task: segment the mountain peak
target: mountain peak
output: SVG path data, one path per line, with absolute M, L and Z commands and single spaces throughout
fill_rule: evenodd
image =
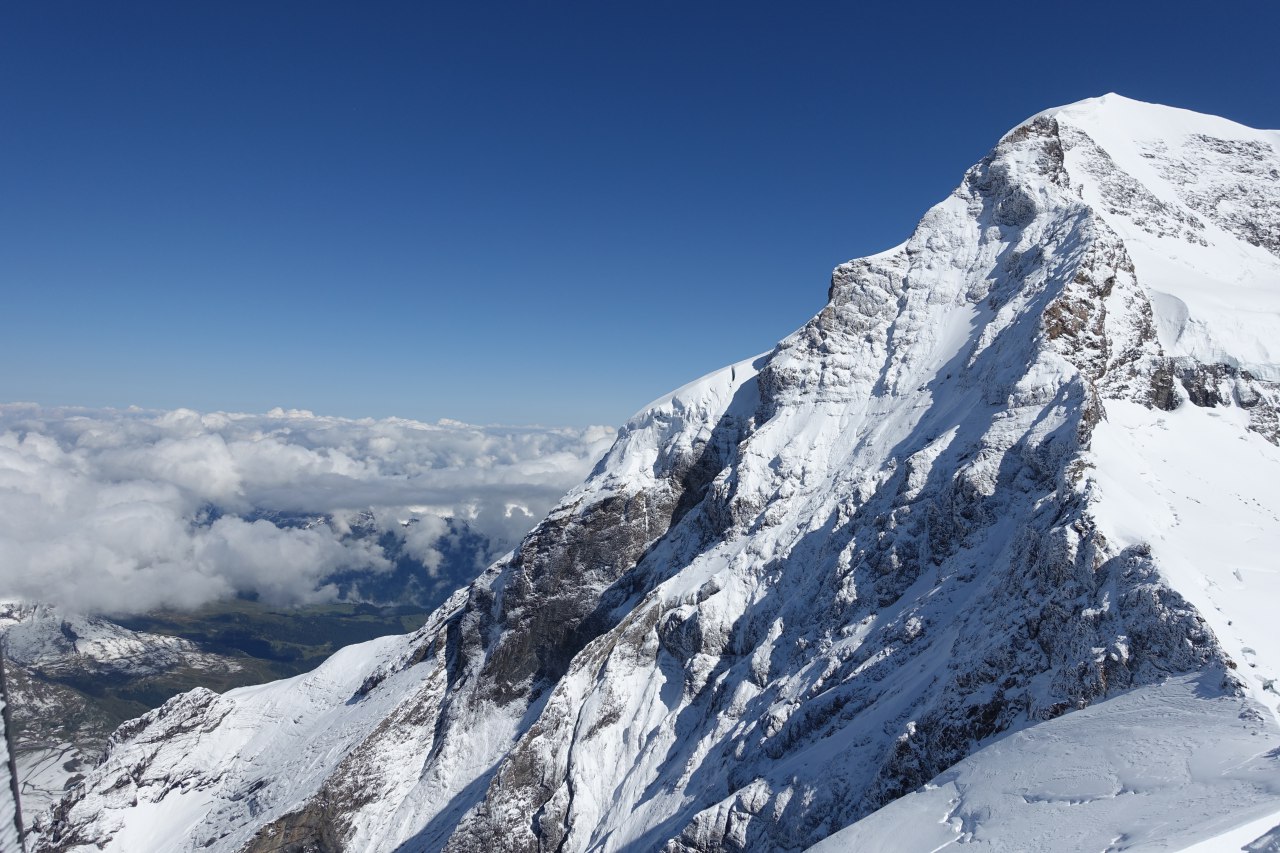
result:
M 1256 130 L 1218 117 L 1135 100 L 1112 93 L 1039 113 L 1002 137 L 1002 147 L 1039 122 L 1052 122 L 1055 143 L 1062 148 L 1064 178 L 1099 219 L 1121 236 L 1127 253 L 1148 288 L 1161 345 L 1171 355 L 1224 364 L 1273 381 L 1280 378 L 1280 286 L 1280 132 Z
M 1135 138 L 1160 138 L 1168 141 L 1169 137 L 1195 133 L 1205 133 L 1226 138 L 1251 138 L 1276 132 L 1255 129 L 1215 115 L 1134 99 L 1112 92 L 1041 111 L 1022 124 L 1047 116 L 1057 118 L 1085 128 L 1106 128 L 1111 135 L 1129 135 Z

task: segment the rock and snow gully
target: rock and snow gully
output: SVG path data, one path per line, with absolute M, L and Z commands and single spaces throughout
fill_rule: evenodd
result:
M 1272 615 L 1280 596 L 1280 425 L 1280 134 L 1110 95 L 1042 113 L 1009 132 L 899 248 L 836 268 L 826 308 L 769 353 L 707 376 L 646 407 L 624 427 L 609 454 L 512 553 L 444 605 L 419 632 L 347 648 L 307 676 L 223 694 L 193 691 L 115 732 L 105 761 L 40 822 L 36 851 L 716 851 L 832 849 L 932 850 L 955 841 L 993 850 L 1162 849 L 1265 838 L 1280 821 L 1279 633 Z

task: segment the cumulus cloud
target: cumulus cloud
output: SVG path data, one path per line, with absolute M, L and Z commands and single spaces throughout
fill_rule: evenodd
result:
M 614 438 L 612 428 L 559 429 L 468 425 L 448 420 L 432 424 L 396 418 L 351 420 L 276 409 L 264 415 L 57 408 L 0 403 L 0 598 L 48 601 L 76 610 L 113 613 L 146 611 L 161 606 L 190 607 L 236 594 L 252 593 L 276 604 L 332 600 L 338 589 L 326 580 L 338 572 L 389 572 L 393 566 L 382 536 L 350 536 L 357 522 L 393 536 L 399 550 L 432 571 L 440 565 L 442 542 L 458 530 L 447 519 L 458 519 L 490 543 L 490 557 L 508 549 L 570 488 L 582 479 Z

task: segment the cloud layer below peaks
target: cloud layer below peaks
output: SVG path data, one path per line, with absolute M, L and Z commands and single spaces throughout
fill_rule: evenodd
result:
M 507 550 L 571 487 L 582 480 L 614 439 L 614 429 L 477 426 L 448 421 L 431 424 L 397 418 L 352 420 L 277 409 L 264 415 L 167 411 L 49 408 L 26 404 L 0 404 L 0 598 L 49 602 L 80 612 L 141 612 L 160 607 L 193 607 L 238 593 L 253 593 L 277 605 L 332 600 L 337 590 L 324 580 L 338 570 L 388 571 L 390 563 L 375 537 L 349 537 L 349 525 L 358 518 L 396 536 L 404 553 L 422 562 L 428 571 L 440 563 L 439 541 L 449 531 L 445 519 L 458 518 L 490 542 L 493 555 Z M 270 520 L 281 515 L 315 518 L 308 524 L 278 524 Z

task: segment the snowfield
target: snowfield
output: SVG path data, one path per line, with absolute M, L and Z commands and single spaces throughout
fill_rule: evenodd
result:
M 701 378 L 639 412 L 593 471 L 507 556 L 445 604 L 417 634 L 345 650 L 312 675 L 251 690 L 187 694 L 117 732 L 104 763 L 39 822 L 39 851 L 552 851 L 939 850 L 950 846 L 1007 851 L 1277 849 L 1280 805 L 1276 603 L 1280 389 L 1280 135 L 1110 95 L 1040 114 L 1009 132 L 899 248 L 836 267 L 826 308 L 768 353 Z
M 1280 824 L 1280 731 L 1274 718 L 1261 716 L 1251 702 L 1206 691 L 1196 678 L 1186 676 L 1141 688 L 996 740 L 913 792 L 810 848 L 811 853 L 915 851 L 957 850 L 1038 852 L 1076 850 L 1119 851 L 1238 850 Z

